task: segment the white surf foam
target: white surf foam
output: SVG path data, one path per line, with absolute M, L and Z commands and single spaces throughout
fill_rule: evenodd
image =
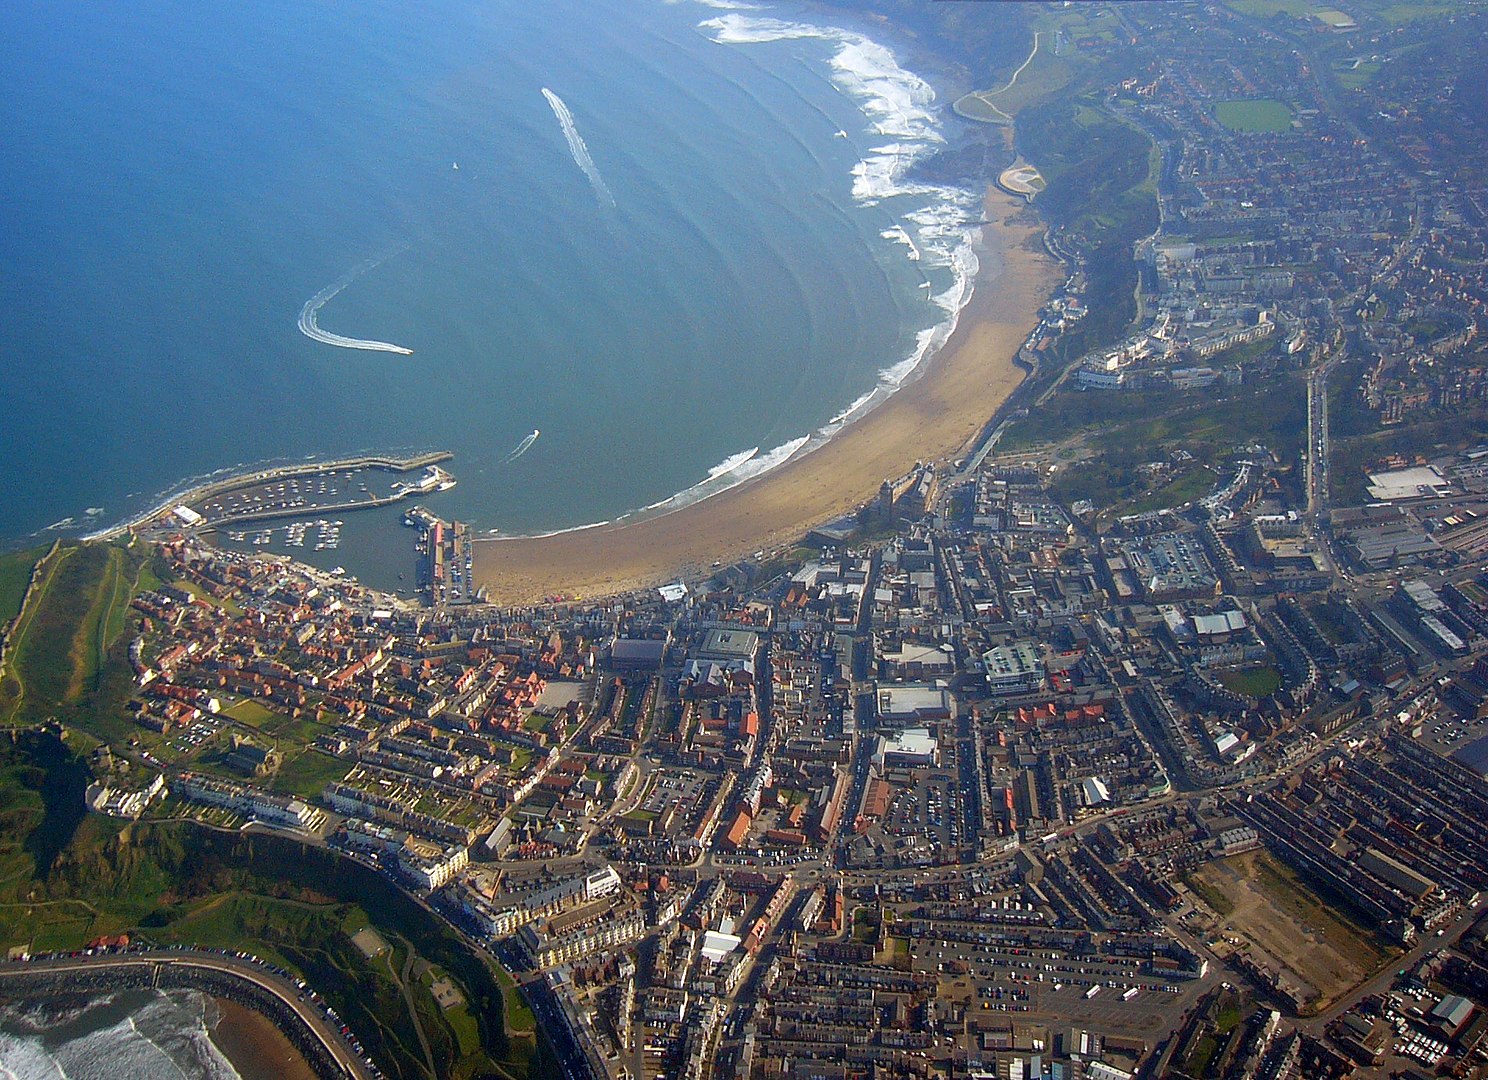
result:
M 24 1038 L 0 1033 L 0 1078 L 7 1080 L 69 1080 L 68 1075 L 56 1060 L 46 1049 L 39 1038 L 31 1037 Z
M 725 459 L 720 463 L 709 470 L 707 479 L 712 479 L 735 471 L 758 455 L 760 448 L 756 446 L 740 452 Z
M 582 137 L 579 133 L 572 114 L 566 103 L 555 93 L 546 87 L 540 89 L 548 102 L 558 121 L 575 163 L 580 167 L 597 195 L 602 201 L 613 207 L 617 203 L 604 181 Z
M 66 1039 L 56 1029 L 83 1021 L 94 1011 L 112 1009 L 115 995 L 106 995 L 67 1015 L 9 1014 L 6 1021 L 23 1030 L 0 1031 L 0 1080 L 115 1080 L 121 1076 L 137 1080 L 242 1080 L 239 1074 L 211 1040 L 206 1021 L 206 998 L 196 991 L 156 992 L 156 996 L 110 1024 L 107 1013 L 96 1018 L 97 1028 Z
M 979 264 L 973 245 L 981 212 L 977 194 L 957 188 L 911 182 L 905 178 L 912 164 L 944 142 L 934 110 L 935 92 L 923 78 L 900 67 L 891 50 L 854 31 L 742 13 L 753 6 L 728 0 L 694 0 L 726 12 L 699 25 L 717 43 L 734 46 L 803 38 L 824 40 L 836 46 L 828 78 L 832 86 L 858 103 L 876 143 L 852 169 L 851 197 L 861 205 L 872 206 L 884 200 L 911 196 L 917 205 L 909 213 L 896 212 L 880 235 L 904 245 L 907 257 L 937 276 L 949 275 L 950 285 L 927 299 L 946 314 L 937 324 L 919 331 L 909 356 L 879 372 L 875 385 L 810 434 L 790 440 L 764 454 L 754 447 L 726 457 L 696 485 L 616 519 L 616 523 L 658 516 L 701 502 L 763 475 L 824 444 L 841 429 L 875 409 L 918 373 L 925 361 L 947 342 L 970 295 Z M 607 193 L 562 101 L 545 88 L 544 93 L 559 119 L 576 160 L 603 198 Z M 579 527 L 592 529 L 610 522 Z
M 762 455 L 756 447 L 731 456 L 710 470 L 706 478 L 697 484 L 667 498 L 651 504 L 622 519 L 638 516 L 649 517 L 678 510 L 715 496 L 776 469 L 795 456 L 812 441 L 812 436 L 802 436 L 785 443 Z
M 903 226 L 895 225 L 881 231 L 880 235 L 884 238 L 905 245 L 907 249 L 907 256 L 913 261 L 918 261 L 921 257 L 921 252 Z
M 324 305 L 362 276 L 392 257 L 406 250 L 406 246 L 386 254 L 372 257 L 358 264 L 344 275 L 309 299 L 302 308 L 298 322 L 299 329 L 306 336 L 322 343 L 344 348 L 395 353 L 410 356 L 414 350 L 393 343 L 367 339 L 358 339 L 326 331 L 319 327 L 317 320 L 319 312 Z
M 701 6 L 717 10 L 732 11 L 741 11 L 760 10 L 761 5 L 745 2 L 741 0 L 667 0 L 668 4 L 689 3 L 694 3 Z
M 918 183 L 905 179 L 912 164 L 944 143 L 936 113 L 934 89 L 921 77 L 901 67 L 890 49 L 852 30 L 732 12 L 702 21 L 701 26 L 718 43 L 739 46 L 791 39 L 816 39 L 831 43 L 835 49 L 830 62 L 830 83 L 857 102 L 872 133 L 878 137 L 852 168 L 852 199 L 866 207 L 891 199 L 914 201 L 914 210 L 897 214 L 880 236 L 905 246 L 907 258 L 919 263 L 926 273 L 949 274 L 951 283 L 938 293 L 926 278 L 928 300 L 945 314 L 939 323 L 918 333 L 911 354 L 880 372 L 875 385 L 838 413 L 813 435 L 812 448 L 875 408 L 917 373 L 949 338 L 970 295 L 980 265 L 973 246 L 979 228 L 968 223 L 981 218 L 978 194 L 949 186 Z
M 542 539 L 566 534 L 593 530 L 612 524 L 611 520 L 604 520 L 578 526 L 535 533 L 515 535 L 510 537 L 500 536 L 496 539 Z

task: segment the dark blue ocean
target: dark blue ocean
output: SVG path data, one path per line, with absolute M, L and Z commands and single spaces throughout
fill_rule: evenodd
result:
M 187 479 L 247 464 L 372 450 L 453 449 L 458 487 L 427 501 L 436 512 L 509 534 L 564 529 L 701 497 L 808 449 L 885 395 L 947 334 L 976 265 L 965 223 L 979 215 L 971 194 L 908 183 L 910 165 L 939 145 L 947 112 L 920 76 L 899 66 L 892 43 L 790 9 L 656 0 L 425 0 L 87 3 L 63 0 L 0 10 L 0 107 L 6 150 L 0 157 L 0 401 L 0 542 L 102 527 L 141 511 Z M 412 350 L 411 355 L 366 348 L 381 341 Z M 347 545 L 333 561 L 365 564 Z

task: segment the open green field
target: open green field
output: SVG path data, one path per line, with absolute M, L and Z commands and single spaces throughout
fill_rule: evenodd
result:
M 1267 19 L 1281 13 L 1297 18 L 1305 18 L 1320 8 L 1316 0 L 1228 0 L 1228 6 L 1242 14 L 1257 18 Z
M 258 729 L 278 719 L 280 715 L 257 701 L 250 699 L 246 699 L 235 703 L 224 709 L 222 715 L 253 728 Z
M 276 710 L 256 700 L 244 699 L 224 708 L 222 715 L 263 735 L 287 755 L 297 748 L 307 747 L 321 734 L 331 731 L 334 725 L 317 720 L 307 714 L 297 717 Z
M 4 627 L 19 613 L 24 596 L 29 583 L 32 569 L 46 550 L 39 548 L 0 555 L 0 627 Z
M 954 102 L 953 108 L 959 115 L 972 120 L 1001 125 L 1011 124 L 1019 111 L 1050 96 L 1070 83 L 1074 74 L 1071 64 L 1065 59 L 1055 55 L 1052 43 L 1053 35 L 1047 28 L 1038 31 L 1038 46 L 1009 76 L 1008 80 L 992 88 L 970 92 Z
M 1290 130 L 1292 118 L 1291 110 L 1282 102 L 1272 99 L 1218 101 L 1213 108 L 1218 122 L 1230 130 L 1242 133 L 1278 133 Z
M 1415 2 L 1386 3 L 1372 13 L 1389 25 L 1397 25 L 1421 19 L 1456 13 L 1460 10 L 1459 5 L 1448 0 L 1422 0 Z
M 956 113 L 964 118 L 989 124 L 1006 125 L 1012 123 L 1012 117 L 992 103 L 996 96 L 995 91 L 976 91 L 965 95 L 953 102 L 953 108 Z
M 1204 465 L 1198 465 L 1181 473 L 1173 479 L 1132 503 L 1126 512 L 1136 513 L 1175 508 L 1202 498 L 1214 488 L 1218 477 L 1213 469 Z
M 1335 9 L 1327 9 L 1314 12 L 1314 17 L 1331 28 L 1336 29 L 1350 28 L 1356 25 L 1352 17 Z
M 271 790 L 283 794 L 292 795 L 305 799 L 317 798 L 328 783 L 341 780 L 350 769 L 348 763 L 314 749 L 307 748 L 291 755 L 287 753 L 283 765 L 271 782 Z
M 42 567 L 38 583 L 18 621 L 12 642 L 12 653 L 4 681 L 0 685 L 0 720 L 11 724 L 32 722 L 58 713 L 59 707 L 75 706 L 101 688 L 111 646 L 122 636 L 128 619 L 129 602 L 139 590 L 157 585 L 144 548 L 92 544 L 60 548 Z
M 1279 672 L 1273 667 L 1267 666 L 1243 671 L 1226 671 L 1218 674 L 1218 681 L 1232 692 L 1256 698 L 1266 697 L 1281 688 L 1282 680 Z
M 1383 66 L 1378 62 L 1361 61 L 1338 64 L 1334 66 L 1335 77 L 1340 86 L 1346 89 L 1359 89 L 1366 85 L 1378 74 Z

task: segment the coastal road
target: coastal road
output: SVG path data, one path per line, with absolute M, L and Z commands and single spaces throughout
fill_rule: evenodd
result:
M 58 974 L 129 968 L 186 967 L 211 971 L 243 980 L 273 995 L 290 1008 L 345 1074 L 360 1080 L 376 1080 L 377 1074 L 356 1055 L 337 1027 L 291 983 L 250 962 L 227 955 L 162 950 L 136 953 L 83 956 L 0 965 L 0 980 L 6 981 L 40 973 Z

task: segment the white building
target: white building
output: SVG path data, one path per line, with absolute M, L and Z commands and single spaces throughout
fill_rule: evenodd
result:
M 275 795 L 208 776 L 186 772 L 178 776 L 175 791 L 183 797 L 203 804 L 221 807 L 266 823 L 293 829 L 311 829 L 324 818 L 322 813 L 298 799 Z
M 925 727 L 911 727 L 887 736 L 879 736 L 873 759 L 880 769 L 899 767 L 911 768 L 938 765 L 938 739 Z
M 147 807 L 157 798 L 164 798 L 167 793 L 164 775 L 159 773 L 152 783 L 143 788 L 130 790 L 117 789 L 104 782 L 96 782 L 88 786 L 85 795 L 85 803 L 90 810 L 112 817 L 138 819 Z
M 568 929 L 552 928 L 531 923 L 522 928 L 516 937 L 531 964 L 538 969 L 550 969 L 638 939 L 646 932 L 645 920 L 639 910 L 631 910 L 615 918 L 610 912 L 591 922 Z
M 421 888 L 431 891 L 443 886 L 468 864 L 468 848 L 462 845 L 441 845 L 408 837 L 398 851 L 397 862 L 399 871 Z

